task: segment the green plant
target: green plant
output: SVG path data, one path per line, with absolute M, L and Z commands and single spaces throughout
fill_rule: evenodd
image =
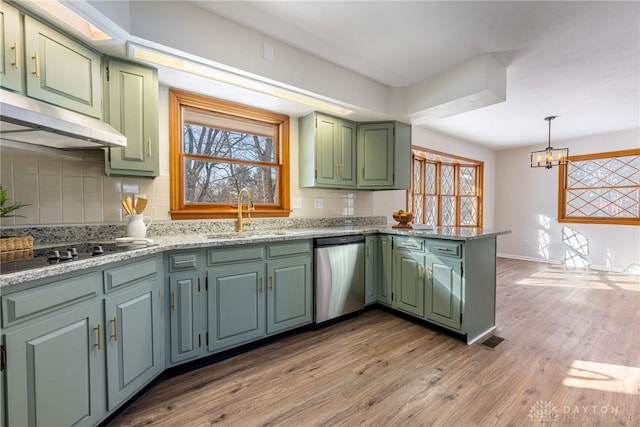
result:
M 24 217 L 23 215 L 11 214 L 10 213 L 15 211 L 25 206 L 30 206 L 27 204 L 23 204 L 20 202 L 16 202 L 12 205 L 8 206 L 4 206 L 7 200 L 7 190 L 0 185 L 0 217 L 4 218 L 5 217 Z

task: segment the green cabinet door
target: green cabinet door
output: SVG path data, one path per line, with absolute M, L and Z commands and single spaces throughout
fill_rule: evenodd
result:
M 266 333 L 265 322 L 265 289 L 264 276 L 265 264 L 263 260 L 259 262 L 249 262 L 223 267 L 214 267 L 207 272 L 208 290 L 208 348 L 210 352 L 215 352 L 263 337 Z
M 272 260 L 267 263 L 267 333 L 271 334 L 311 323 L 313 318 L 312 295 L 312 265 L 310 256 L 299 256 Z
M 105 299 L 105 332 L 107 356 L 107 370 L 108 410 L 112 410 L 146 384 L 162 371 L 165 365 L 160 358 L 162 345 L 160 334 L 160 302 L 153 279 L 131 289 L 112 294 Z
M 378 123 L 362 123 L 358 125 L 357 148 L 357 169 L 358 173 L 357 182 L 358 188 L 369 189 L 410 189 L 411 157 L 411 126 L 400 122 L 380 122 Z
M 26 94 L 31 97 L 97 118 L 102 118 L 102 94 L 101 55 L 94 51 L 66 37 L 29 16 L 25 16 Z
M 127 146 L 122 148 L 108 148 L 105 152 L 106 159 L 105 170 L 107 175 L 157 177 L 159 172 L 158 109 L 158 83 L 156 70 L 109 58 L 107 68 L 107 76 L 105 89 L 107 104 L 105 115 L 105 120 L 127 137 Z
M 87 304 L 57 316 L 52 316 L 6 334 L 5 343 L 7 354 L 6 379 L 7 394 L 6 398 L 7 421 L 9 426 L 64 426 L 97 424 L 105 413 L 105 374 L 104 327 L 100 302 Z
M 394 307 L 420 317 L 424 316 L 425 287 L 426 279 L 425 264 L 426 262 L 424 253 L 394 249 L 394 286 L 395 284 Z
M 379 248 L 380 264 L 380 270 L 378 288 L 378 302 L 391 306 L 393 302 L 392 300 L 393 270 L 392 266 L 393 262 L 392 241 L 392 236 L 388 235 L 382 235 L 379 240 L 380 250 Z
M 0 4 L 0 86 L 4 88 L 19 92 L 23 91 L 23 77 L 24 58 L 21 41 L 21 29 L 19 11 L 3 1 Z
M 312 113 L 300 119 L 299 146 L 299 162 L 301 166 L 299 170 L 299 179 L 300 187 L 340 188 L 356 188 L 356 155 L 357 123 L 318 113 Z
M 393 123 L 376 123 L 374 124 L 360 124 L 358 132 L 357 152 L 358 170 L 359 174 L 358 179 L 358 188 L 392 188 L 394 184 L 394 143 L 393 132 L 394 128 Z
M 379 236 L 375 235 L 365 236 L 365 304 L 370 304 L 375 303 L 378 299 L 378 284 L 381 271 L 379 258 Z
M 428 320 L 433 321 L 453 329 L 460 329 L 462 320 L 461 318 L 462 296 L 462 269 L 463 261 L 457 258 L 428 254 L 427 259 L 427 264 L 428 276 L 426 302 L 427 307 L 425 316 Z
M 171 277 L 169 286 L 170 292 L 170 362 L 175 363 L 185 361 L 199 356 L 202 340 L 201 330 L 200 289 L 199 278 L 196 272 Z

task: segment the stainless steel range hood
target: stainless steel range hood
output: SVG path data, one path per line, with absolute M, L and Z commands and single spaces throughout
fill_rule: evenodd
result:
M 0 140 L 31 144 L 65 150 L 73 150 L 106 147 L 125 147 L 127 143 L 127 138 L 110 125 L 97 119 L 32 99 L 25 96 L 2 90 L 0 94 Z

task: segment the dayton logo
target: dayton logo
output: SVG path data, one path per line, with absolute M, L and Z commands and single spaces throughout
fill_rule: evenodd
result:
M 528 415 L 531 421 L 541 421 L 542 423 L 555 421 L 559 419 L 560 415 L 557 409 L 552 402 L 548 401 L 538 401 L 531 407 Z

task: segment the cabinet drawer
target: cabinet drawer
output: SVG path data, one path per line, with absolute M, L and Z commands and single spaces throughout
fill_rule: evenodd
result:
M 8 327 L 26 320 L 96 297 L 100 291 L 101 280 L 99 272 L 96 272 L 54 282 L 30 289 L 3 296 L 2 300 L 3 326 Z
M 103 276 L 105 293 L 137 282 L 141 279 L 157 274 L 158 266 L 156 257 L 145 259 L 110 269 L 104 271 Z
M 284 243 L 269 244 L 267 247 L 267 254 L 269 258 L 275 257 L 286 256 L 300 254 L 307 254 L 311 252 L 311 242 L 308 240 L 297 241 Z
M 209 266 L 222 263 L 230 263 L 244 261 L 259 260 L 263 260 L 265 256 L 265 247 L 261 245 L 259 246 L 243 246 L 231 247 L 222 249 L 210 250 L 207 253 L 207 265 Z
M 430 253 L 450 256 L 457 257 L 462 257 L 462 243 L 456 242 L 445 241 L 437 240 L 429 240 L 427 246 Z
M 198 266 L 197 257 L 197 253 L 181 253 L 177 254 L 169 254 L 169 271 L 172 272 L 194 270 L 196 270 Z
M 394 248 L 423 252 L 425 248 L 425 243 L 424 239 L 420 238 L 400 236 L 394 236 L 393 238 Z

